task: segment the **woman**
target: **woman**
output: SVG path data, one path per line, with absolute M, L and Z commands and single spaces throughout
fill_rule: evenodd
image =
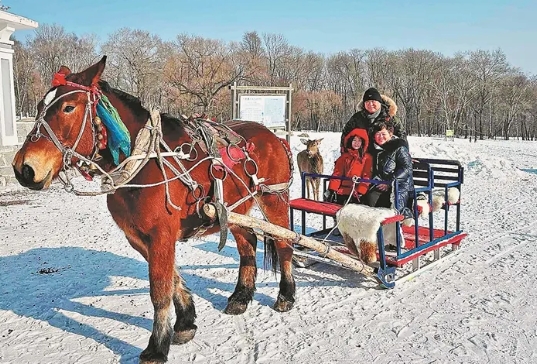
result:
M 370 179 L 372 170 L 372 157 L 367 151 L 369 140 L 366 130 L 357 128 L 351 131 L 345 139 L 345 144 L 344 153 L 336 160 L 332 176 L 354 177 Z M 359 203 L 361 197 L 368 189 L 369 183 L 362 182 L 356 185 L 350 180 L 331 179 L 328 186 L 328 190 L 325 193 L 325 201 L 335 202 L 339 204 L 343 204 L 348 201 L 351 203 Z
M 377 89 L 372 87 L 365 91 L 361 102 L 358 106 L 358 111 L 351 117 L 342 130 L 341 142 L 342 152 L 345 138 L 351 130 L 357 128 L 366 129 L 368 132 L 369 140 L 373 141 L 372 128 L 375 124 L 382 122 L 391 122 L 394 127 L 394 134 L 398 137 L 406 140 L 406 134 L 400 121 L 395 117 L 397 110 L 397 106 L 393 100 L 387 96 L 381 95 Z M 369 153 L 373 154 L 373 145 L 371 142 Z
M 404 140 L 394 135 L 394 128 L 392 123 L 388 122 L 380 122 L 373 127 L 374 139 L 374 147 L 376 151 L 373 163 L 373 179 L 398 182 L 398 194 L 394 196 L 393 201 L 398 201 L 396 206 L 393 202 L 393 207 L 397 206 L 398 211 L 407 218 L 413 218 L 412 212 L 408 207 L 409 199 L 414 188 L 412 173 L 412 160 L 408 148 L 408 143 Z M 392 196 L 394 185 L 389 185 L 381 184 L 379 185 L 371 184 L 370 188 L 366 194 L 361 198 L 363 203 L 373 207 L 392 207 Z

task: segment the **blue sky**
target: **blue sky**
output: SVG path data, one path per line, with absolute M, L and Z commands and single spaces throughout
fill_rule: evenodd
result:
M 525 72 L 537 75 L 537 0 L 377 0 L 373 1 L 349 0 L 251 0 L 247 1 L 231 0 L 206 1 L 202 0 L 175 1 L 141 0 L 95 0 L 83 1 L 49 0 L 1 0 L 2 4 L 11 7 L 9 11 L 44 24 L 60 24 L 67 30 L 77 34 L 96 33 L 100 40 L 105 40 L 109 34 L 123 27 L 146 30 L 166 40 L 173 40 L 177 34 L 184 33 L 228 41 L 240 41 L 246 31 L 283 34 L 290 44 L 308 50 L 328 54 L 355 48 L 366 49 L 380 47 L 390 50 L 407 48 L 428 49 L 452 56 L 457 51 L 482 49 L 487 50 L 502 49 L 511 65 L 519 67 Z M 19 31 L 14 34 L 19 39 L 24 40 L 28 32 Z

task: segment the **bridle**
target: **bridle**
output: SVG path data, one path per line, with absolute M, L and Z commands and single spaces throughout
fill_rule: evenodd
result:
M 95 86 L 89 87 L 66 80 L 64 74 L 56 72 L 51 85 L 56 88 L 48 92 L 42 100 L 44 105 L 36 120 L 35 130 L 28 134 L 27 138 L 32 142 L 36 142 L 42 137 L 53 143 L 62 155 L 62 162 L 61 171 L 66 171 L 73 168 L 73 159 L 75 158 L 89 164 L 96 161 L 99 149 L 99 144 L 97 129 L 94 119 L 96 115 L 96 107 L 101 97 L 101 91 Z M 86 93 L 87 99 L 82 123 L 76 139 L 71 147 L 62 143 L 52 129 L 49 123 L 45 120 L 45 116 L 48 110 L 60 100 L 65 97 L 77 93 Z M 93 149 L 89 156 L 80 155 L 76 150 L 85 130 L 88 120 L 91 124 L 93 144 Z M 55 98 L 57 87 L 62 85 L 73 87 L 75 90 L 69 91 Z M 60 177 L 66 188 L 73 185 L 69 182 L 64 180 Z M 46 134 L 41 131 L 41 126 L 46 130 Z M 80 167 L 74 166 L 80 171 Z

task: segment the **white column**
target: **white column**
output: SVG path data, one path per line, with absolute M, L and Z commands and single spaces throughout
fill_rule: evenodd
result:
M 12 46 L 14 42 L 10 40 L 10 36 L 14 31 L 24 29 L 35 29 L 39 25 L 35 21 L 0 10 L 0 146 L 5 146 L 16 145 L 18 142 L 17 137 L 16 116 L 13 69 L 13 55 L 14 51 Z
M 0 130 L 0 142 L 1 146 L 16 145 L 18 141 L 17 134 L 15 108 L 15 100 L 13 74 L 13 50 L 5 48 L 0 48 Z

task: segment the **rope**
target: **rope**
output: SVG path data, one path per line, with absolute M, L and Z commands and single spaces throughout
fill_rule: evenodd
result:
M 359 182 L 359 178 L 355 176 L 353 176 L 352 181 L 353 182 L 352 191 L 345 202 L 342 207 L 343 208 L 349 204 L 354 192 L 356 186 Z M 323 239 L 321 242 L 324 244 L 328 244 L 326 242 L 328 237 L 332 234 L 339 225 L 339 222 L 336 218 L 336 223 L 334 226 Z M 326 254 L 328 254 L 329 250 L 328 249 Z

